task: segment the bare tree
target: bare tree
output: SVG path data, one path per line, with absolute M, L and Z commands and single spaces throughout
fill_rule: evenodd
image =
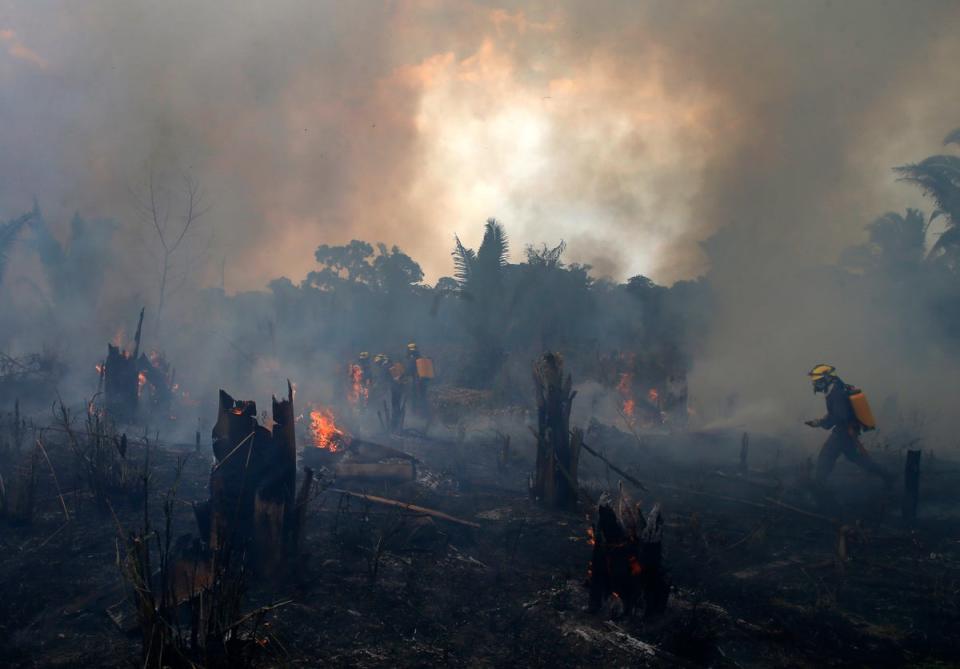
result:
M 155 170 L 150 166 L 141 193 L 135 195 L 138 212 L 146 228 L 155 236 L 160 277 L 159 282 L 156 321 L 156 328 L 160 327 L 163 311 L 168 298 L 170 282 L 175 268 L 178 252 L 188 235 L 206 211 L 203 202 L 203 195 L 197 181 L 188 175 L 182 175 L 182 186 L 178 193 L 174 193 L 162 180 L 158 180 Z M 181 210 L 179 216 L 174 213 L 177 209 Z

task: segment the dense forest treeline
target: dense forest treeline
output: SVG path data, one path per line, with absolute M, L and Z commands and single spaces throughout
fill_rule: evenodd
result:
M 660 362 L 673 372 L 685 372 L 695 360 L 715 317 L 710 275 L 665 287 L 641 275 L 620 283 L 592 275 L 590 266 L 564 261 L 565 243 L 525 247 L 521 262 L 509 262 L 508 226 L 490 218 L 479 247 L 470 250 L 456 237 L 451 238 L 452 274 L 428 286 L 420 265 L 399 247 L 354 240 L 344 245 L 321 245 L 315 249 L 316 269 L 298 284 L 283 276 L 271 282 L 265 291 L 229 294 L 221 287 L 196 288 L 185 267 L 164 268 L 178 271 L 180 291 L 167 288 L 167 305 L 150 346 L 165 349 L 197 386 L 240 381 L 258 373 L 316 375 L 363 350 L 398 357 L 408 341 L 416 341 L 438 361 L 448 383 L 502 391 L 508 400 L 528 378 L 529 362 L 542 349 L 565 351 L 573 369 L 590 370 L 598 358 L 623 351 Z M 64 240 L 59 239 L 37 204 L 33 211 L 4 223 L 0 231 L 0 286 L 10 315 L 0 333 L 0 350 L 25 352 L 43 345 L 82 350 L 91 356 L 146 303 L 155 318 L 158 269 L 115 241 L 120 224 L 74 216 Z M 960 349 L 960 156 L 945 154 L 895 168 L 896 177 L 919 186 L 934 205 L 929 213 L 914 209 L 885 213 L 866 225 L 864 242 L 841 251 L 838 262 L 821 268 L 835 280 L 836 287 L 902 318 L 904 338 L 954 354 Z M 41 268 L 39 272 L 6 273 L 13 259 Z M 960 144 L 960 130 L 947 135 L 945 145 Z

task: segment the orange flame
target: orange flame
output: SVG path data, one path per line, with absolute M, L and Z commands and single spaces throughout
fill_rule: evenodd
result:
M 659 407 L 659 391 L 655 388 L 650 388 L 647 395 L 649 402 Z
M 359 365 L 354 364 L 350 366 L 351 388 L 347 399 L 353 404 L 360 402 L 367 402 L 369 391 L 362 369 Z
M 105 364 L 96 364 L 95 367 L 98 376 L 102 376 L 104 372 L 105 368 Z
M 332 452 L 337 452 L 346 436 L 344 432 L 337 427 L 332 412 L 325 409 L 310 411 L 310 417 L 311 423 L 310 427 L 314 446 Z
M 138 377 L 138 396 L 140 396 L 147 382 L 146 376 L 144 372 L 139 372 Z

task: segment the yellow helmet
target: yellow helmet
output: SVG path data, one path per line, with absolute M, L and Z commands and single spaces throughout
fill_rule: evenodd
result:
M 409 343 L 408 342 L 407 349 L 410 351 L 417 350 L 417 344 L 413 342 Z
M 814 394 L 819 392 L 823 393 L 827 393 L 829 389 L 837 378 L 835 367 L 828 364 L 818 364 L 811 369 L 808 375 L 813 385 L 813 390 Z
M 383 364 L 387 362 L 388 362 L 388 358 L 385 354 L 381 353 L 376 355 L 373 359 L 375 363 L 379 364 Z
M 364 351 L 359 354 L 359 359 L 363 360 L 369 358 L 369 353 L 365 351 Z
M 817 364 L 808 373 L 809 378 L 813 381 L 817 381 L 826 377 L 831 377 L 836 376 L 836 369 L 834 366 L 827 364 Z

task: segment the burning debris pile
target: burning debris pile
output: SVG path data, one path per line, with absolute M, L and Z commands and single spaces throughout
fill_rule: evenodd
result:
M 342 450 L 349 444 L 349 437 L 336 424 L 333 412 L 329 409 L 320 408 L 310 411 L 310 431 L 312 438 L 312 443 L 314 447 L 331 453 L 335 453 Z
M 620 352 L 600 357 L 598 366 L 600 382 L 615 392 L 619 403 L 618 410 L 632 428 L 649 428 L 664 425 L 678 427 L 686 424 L 687 408 L 686 370 L 679 353 L 671 350 L 664 353 L 640 355 L 633 353 Z
M 116 341 L 108 344 L 108 352 L 106 360 L 96 366 L 105 399 L 105 411 L 115 422 L 128 423 L 148 417 L 165 420 L 175 420 L 174 401 L 178 386 L 176 382 L 176 371 L 162 353 L 155 351 L 148 355 L 141 352 L 141 341 L 144 310 L 141 310 L 132 352 L 123 348 L 122 335 L 117 337 Z
M 305 447 L 302 453 L 304 465 L 316 468 L 323 468 L 333 479 L 340 482 L 354 480 L 361 481 L 400 482 L 416 480 L 417 475 L 416 458 L 397 449 L 354 437 L 337 424 L 333 411 L 322 407 L 309 411 L 310 421 L 309 425 L 311 446 Z

